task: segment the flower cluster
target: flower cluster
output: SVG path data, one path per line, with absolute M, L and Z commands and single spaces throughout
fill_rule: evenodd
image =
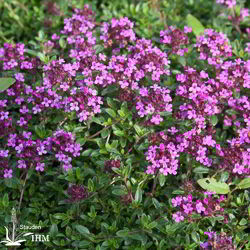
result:
M 241 8 L 239 15 L 235 15 L 237 14 L 230 16 L 228 16 L 228 20 L 230 20 L 231 21 L 233 26 L 236 27 L 237 31 L 240 32 L 241 32 L 239 27 L 240 23 L 244 21 L 247 16 L 248 18 L 249 14 L 249 10 L 245 8 Z
M 0 156 L 3 161 L 15 158 L 18 168 L 29 168 L 33 165 L 38 171 L 42 171 L 49 160 L 46 156 L 53 153 L 53 160 L 59 161 L 62 167 L 66 170 L 72 167 L 72 160 L 80 155 L 80 145 L 75 143 L 73 136 L 53 125 L 49 125 L 53 130 L 50 136 L 41 136 L 42 140 L 38 139 L 33 133 L 31 128 L 39 122 L 46 124 L 48 117 L 55 117 L 60 114 L 67 118 L 69 116 L 78 118 L 80 122 L 85 122 L 101 112 L 101 106 L 106 100 L 97 94 L 111 85 L 115 86 L 120 100 L 129 102 L 129 108 L 133 116 L 141 119 L 143 125 L 161 125 L 166 115 L 172 116 L 176 124 L 180 124 L 184 121 L 189 120 L 193 127 L 184 132 L 182 126 L 177 125 L 156 134 L 159 138 L 149 140 L 150 145 L 145 155 L 149 165 L 147 169 L 147 174 L 155 174 L 159 171 L 165 175 L 171 174 L 176 175 L 181 154 L 188 154 L 196 161 L 208 167 L 226 169 L 230 171 L 233 175 L 242 176 L 248 175 L 250 170 L 249 149 L 249 136 L 250 118 L 249 114 L 250 108 L 249 96 L 243 95 L 242 90 L 250 88 L 250 61 L 244 61 L 240 59 L 230 60 L 232 49 L 226 36 L 211 29 L 205 30 L 204 35 L 199 36 L 195 46 L 200 54 L 200 60 L 207 60 L 213 71 L 198 70 L 186 65 L 180 73 L 176 75 L 177 86 L 175 92 L 171 92 L 168 87 L 163 86 L 163 79 L 170 74 L 170 58 L 174 53 L 183 56 L 188 50 L 189 40 L 187 34 L 193 30 L 186 26 L 183 31 L 171 26 L 167 30 L 159 32 L 163 45 L 171 49 L 169 54 L 154 46 L 150 40 L 142 39 L 137 39 L 133 30 L 133 24 L 128 18 L 112 19 L 110 23 L 104 23 L 101 28 L 101 44 L 97 44 L 97 39 L 96 25 L 93 13 L 86 5 L 83 10 L 75 9 L 72 17 L 65 19 L 63 28 L 60 35 L 52 34 L 52 40 L 44 44 L 48 56 L 55 48 L 59 48 L 61 34 L 67 41 L 65 46 L 69 52 L 68 57 L 54 58 L 45 64 L 37 58 L 26 57 L 24 45 L 20 44 L 14 45 L 6 44 L 0 50 L 0 56 L 1 66 L 4 71 L 12 71 L 16 82 L 4 92 L 4 97 L 0 102 L 0 124 L 3 128 L 0 135 L 7 146 L 1 143 Z M 224 119 L 224 126 L 234 126 L 237 135 L 229 141 L 227 146 L 222 147 L 217 143 L 211 123 L 211 119 L 219 115 Z M 1 171 L 1 175 L 9 178 L 11 174 L 8 164 Z M 103 46 L 109 53 L 97 53 L 96 46 Z M 214 153 L 220 162 L 211 159 Z M 16 112 L 9 112 L 13 108 Z M 176 98 L 180 102 L 175 103 Z
M 38 171 L 43 172 L 45 167 L 45 163 L 51 158 L 51 154 L 54 155 L 53 159 L 59 161 L 64 170 L 68 171 L 67 170 L 72 167 L 71 163 L 73 158 L 79 156 L 81 148 L 79 143 L 75 143 L 75 137 L 70 133 L 62 130 L 57 130 L 52 136 L 45 139 L 46 140 L 35 139 L 37 140 L 32 139 L 32 133 L 25 131 L 21 134 L 16 134 L 16 133 L 8 135 L 8 141 L 7 145 L 10 150 L 0 150 L 0 158 L 4 158 L 4 165 L 0 165 L 1 167 L 2 175 L 6 178 L 10 178 L 13 170 L 9 169 L 8 159 L 10 159 L 10 155 L 15 155 L 17 162 L 17 168 L 24 169 L 34 167 Z
M 67 192 L 70 197 L 69 202 L 79 202 L 87 198 L 88 198 L 89 194 L 86 188 L 82 185 L 72 185 L 68 188 Z
M 134 32 L 132 28 L 133 28 L 134 24 L 126 17 L 118 19 L 113 18 L 111 21 L 111 24 L 107 23 L 103 23 L 103 24 L 101 28 L 102 35 L 100 37 L 101 40 L 104 41 L 105 47 L 110 47 L 114 48 L 116 47 L 121 48 L 125 46 L 130 42 L 136 41 L 136 37 Z
M 74 9 L 74 14 L 69 18 L 65 18 L 64 21 L 64 29 L 60 32 L 63 34 L 67 34 L 68 38 L 67 39 L 69 43 L 73 43 L 75 42 L 75 38 L 79 38 L 83 35 L 87 35 L 85 37 L 92 36 L 91 31 L 94 27 L 95 26 L 94 21 L 94 14 L 90 8 L 86 4 L 83 9 Z
M 3 48 L 0 49 L 0 61 L 3 61 L 3 70 L 10 70 L 18 67 L 19 66 L 21 68 L 28 68 L 26 67 L 32 68 L 32 66 L 31 64 L 24 60 L 26 59 L 24 55 L 24 44 L 20 44 L 20 43 L 14 45 L 12 44 L 5 43 Z
M 12 175 L 13 171 L 8 165 L 8 161 L 5 156 L 3 157 L 4 156 L 0 156 L 0 178 L 12 178 Z
M 169 130 L 172 135 L 167 135 L 163 132 L 158 133 L 150 136 L 149 141 L 156 145 L 149 146 L 148 150 L 146 153 L 146 159 L 151 163 L 147 167 L 146 173 L 150 174 L 154 174 L 159 171 L 165 175 L 171 174 L 176 175 L 179 161 L 178 159 L 181 151 L 182 153 L 187 145 L 185 141 L 183 141 L 181 137 L 177 136 L 178 137 L 172 136 L 179 131 L 174 127 Z
M 52 137 L 48 138 L 42 145 L 42 146 L 48 144 L 48 148 L 51 148 L 52 152 L 56 153 L 55 154 L 56 159 L 60 162 L 61 162 L 63 169 L 67 171 L 68 169 L 72 168 L 71 162 L 72 158 L 80 156 L 81 147 L 79 143 L 75 143 L 75 139 L 72 133 L 63 131 L 64 130 L 59 130 L 54 133 Z M 39 151 L 43 154 L 43 151 Z
M 182 56 L 183 56 L 185 52 L 188 52 L 188 48 L 184 47 L 189 44 L 188 36 L 184 33 L 187 33 L 192 32 L 192 28 L 186 27 L 185 27 L 184 31 L 183 31 L 172 26 L 171 25 L 168 29 L 160 32 L 161 41 L 163 44 L 167 44 L 170 48 L 170 52 L 168 53 L 176 54 Z
M 137 98 L 136 110 L 138 110 L 138 114 L 141 118 L 148 115 L 152 115 L 150 122 L 157 125 L 163 120 L 159 113 L 162 112 L 167 112 L 171 113 L 172 111 L 172 105 L 171 103 L 172 99 L 170 95 L 169 96 L 170 91 L 169 89 L 161 87 L 155 84 L 149 88 L 144 87 L 139 89 L 139 94 L 140 94 Z
M 200 54 L 200 55 L 199 59 L 203 60 L 207 60 L 209 65 L 217 65 L 222 63 L 223 62 L 223 58 L 230 57 L 232 56 L 232 49 L 227 38 L 223 33 L 219 33 L 215 31 L 212 29 L 205 29 L 204 31 L 204 35 L 199 36 L 195 45 L 195 46 Z
M 213 216 L 214 217 L 223 215 L 224 217 L 224 222 L 227 223 L 228 219 L 227 220 L 227 215 L 224 214 L 223 203 L 226 197 L 222 196 L 218 198 L 213 197 L 212 192 L 204 192 L 205 198 L 199 200 L 199 199 L 194 201 L 194 197 L 190 194 L 187 196 L 178 196 L 172 199 L 172 206 L 180 209 L 179 210 L 179 211 L 173 214 L 172 216 L 176 223 L 183 221 L 186 217 L 189 221 L 192 221 L 192 214 L 199 214 L 205 217 L 209 217 Z
M 184 67 L 184 73 L 180 74 L 177 74 L 176 79 L 180 83 L 176 90 L 176 94 L 184 98 L 183 102 L 185 102 L 179 107 L 178 116 L 181 119 L 187 119 L 194 120 L 199 130 L 200 131 L 205 128 L 205 118 L 216 114 L 220 113 L 221 107 L 220 103 L 213 94 L 215 91 L 212 84 L 214 80 L 210 80 L 208 75 L 205 71 L 197 72 L 194 68 L 188 67 Z
M 208 241 L 200 244 L 201 249 L 207 250 L 211 249 L 218 250 L 222 249 L 229 250 L 235 250 L 237 249 L 235 245 L 234 245 L 232 241 L 232 237 L 226 236 L 228 235 L 224 232 L 222 232 L 218 235 L 213 231 L 209 232 L 204 232 L 204 234 L 208 236 Z
M 216 3 L 221 4 L 229 8 L 232 8 L 237 5 L 235 4 L 237 3 L 236 0 L 216 0 Z
M 113 172 L 112 170 L 113 166 L 115 168 L 120 168 L 121 165 L 121 161 L 119 160 L 107 160 L 109 161 L 105 161 L 104 166 L 104 172 L 108 173 L 112 173 Z

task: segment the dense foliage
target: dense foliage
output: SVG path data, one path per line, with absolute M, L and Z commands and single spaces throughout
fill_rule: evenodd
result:
M 2 10 L 0 25 L 2 27 L 0 53 L 0 188 L 2 195 L 0 205 L 1 241 L 5 235 L 5 226 L 38 225 L 42 228 L 38 233 L 51 236 L 49 241 L 35 242 L 28 237 L 23 249 L 234 249 L 250 249 L 250 193 L 250 11 L 244 1 L 228 0 L 204 1 L 200 0 L 180 1 L 91 1 L 91 5 L 86 5 L 87 1 L 48 1 L 43 3 L 33 0 L 30 5 L 25 0 L 0 2 Z

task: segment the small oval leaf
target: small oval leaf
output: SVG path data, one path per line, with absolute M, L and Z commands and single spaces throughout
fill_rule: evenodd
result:
M 230 192 L 228 184 L 220 182 L 217 182 L 216 179 L 212 178 L 204 178 L 197 181 L 198 183 L 203 189 L 214 192 L 218 194 L 226 194 Z
M 80 225 L 76 225 L 75 227 L 78 232 L 82 234 L 90 234 L 90 233 L 87 227 Z
M 187 25 L 192 28 L 192 30 L 196 36 L 198 36 L 202 34 L 200 33 L 204 33 L 204 29 L 205 29 L 203 25 L 201 23 L 197 18 L 190 14 L 188 14 L 186 19 L 187 21 Z
M 2 92 L 9 88 L 12 84 L 14 84 L 16 80 L 12 78 L 0 78 L 0 92 Z
M 237 186 L 239 189 L 243 189 L 250 188 L 250 178 L 246 178 L 242 180 Z

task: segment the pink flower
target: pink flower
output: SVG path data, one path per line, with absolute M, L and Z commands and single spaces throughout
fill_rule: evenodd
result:
M 174 213 L 172 216 L 176 223 L 177 222 L 178 223 L 184 220 L 184 218 L 181 213 L 182 212 L 176 212 L 178 213 Z
M 187 26 L 184 26 L 184 33 L 191 33 L 192 32 L 192 28 Z
M 198 200 L 196 203 L 196 210 L 198 213 L 205 212 L 206 209 L 205 208 L 202 203 Z

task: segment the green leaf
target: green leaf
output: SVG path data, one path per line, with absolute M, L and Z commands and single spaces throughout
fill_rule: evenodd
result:
M 88 189 L 91 191 L 89 192 L 93 192 L 95 188 L 95 185 L 92 179 L 89 178 L 88 181 Z
M 110 130 L 109 129 L 105 129 L 101 132 L 101 136 L 103 139 L 108 138 L 106 137 L 110 134 Z
M 159 176 L 159 182 L 161 187 L 163 187 L 165 185 L 166 177 L 165 175 L 161 174 Z
M 2 203 L 4 207 L 8 207 L 9 203 L 9 200 L 8 193 L 5 193 L 2 200 Z
M 123 110 L 119 110 L 117 111 L 120 116 L 121 118 L 122 116 L 122 118 L 126 116 L 125 112 Z
M 112 192 L 114 195 L 121 196 L 129 194 L 128 193 L 126 189 L 121 187 L 117 187 L 113 189 Z
M 144 135 L 143 134 L 143 132 L 141 128 L 140 129 L 140 125 L 139 127 L 136 123 L 134 126 L 134 130 L 135 129 L 137 134 L 140 136 Z
M 176 190 L 175 190 L 171 193 L 177 195 L 183 194 L 186 192 L 183 190 L 178 189 Z
M 143 3 L 142 8 L 143 14 L 147 16 L 148 14 L 149 9 L 148 4 L 149 3 Z
M 141 219 L 142 220 L 140 220 L 142 225 L 145 227 L 146 227 L 149 221 L 148 216 L 146 214 L 142 214 Z
M 152 229 L 154 228 L 159 224 L 155 221 L 152 222 L 147 225 L 147 228 Z
M 120 231 L 116 232 L 116 235 L 123 238 L 124 237 L 128 237 L 129 233 L 129 230 L 127 229 L 123 229 L 125 230 L 118 230 Z
M 68 226 L 67 225 L 65 232 L 66 232 L 66 236 L 70 237 L 72 234 L 72 229 Z
M 210 119 L 211 124 L 214 126 L 218 123 L 218 119 L 216 115 L 212 115 Z
M 152 197 L 152 201 L 156 209 L 158 209 L 163 206 L 161 204 L 157 199 L 153 198 Z
M 229 177 L 229 173 L 226 171 L 222 173 L 220 178 L 220 182 L 226 182 L 227 181 Z
M 214 127 L 218 122 L 219 121 L 217 116 L 216 115 L 212 115 L 210 119 L 210 123 L 211 122 Z
M 144 233 L 138 232 L 130 232 L 132 233 L 128 234 L 128 236 L 131 240 L 132 239 L 136 240 L 141 241 L 142 244 L 144 245 L 147 241 L 147 237 Z
M 105 121 L 104 117 L 100 116 L 102 117 L 92 117 L 92 121 L 100 125 L 104 125 L 103 124 Z
M 80 225 L 76 225 L 75 227 L 78 232 L 82 234 L 90 234 L 90 233 L 87 227 Z
M 115 130 L 114 133 L 116 135 L 120 137 L 123 137 L 125 135 L 124 131 L 119 130 Z
M 217 182 L 216 179 L 212 178 L 204 178 L 197 181 L 200 186 L 204 189 L 209 191 L 216 192 L 218 194 L 225 194 L 229 193 L 230 190 L 228 184 L 220 182 Z
M 239 223 L 239 225 L 243 226 L 248 224 L 248 221 L 244 218 L 243 217 Z
M 12 84 L 14 84 L 16 80 L 12 78 L 0 78 L 0 92 L 2 92 L 9 88 Z
M 101 92 L 101 96 L 102 94 L 103 96 L 109 93 L 115 92 L 118 88 L 114 85 L 111 85 L 106 88 Z
M 88 149 L 86 150 L 80 155 L 85 156 L 90 156 L 90 155 L 93 151 L 93 149 Z
M 81 241 L 80 241 L 78 245 L 78 247 L 82 247 L 80 248 L 86 247 L 90 246 L 91 243 L 85 240 Z M 84 249 L 85 249 L 86 248 L 84 248 Z M 88 249 L 89 249 L 89 248 L 88 247 Z
M 44 54 L 40 52 L 38 52 L 37 55 L 42 62 L 46 63 L 46 58 L 45 54 Z
M 59 41 L 59 43 L 60 47 L 64 49 L 64 47 L 65 49 L 67 45 L 65 40 L 64 37 L 61 37 Z
M 122 175 L 122 170 L 118 168 L 112 167 L 111 169 L 116 173 L 119 175 Z
M 109 152 L 119 154 L 119 151 L 113 146 L 116 146 L 112 143 L 111 145 L 107 142 L 105 145 L 106 150 Z
M 205 167 L 200 166 L 193 169 L 194 174 L 195 173 L 198 174 L 209 173 L 209 169 Z
M 135 196 L 135 201 L 139 203 L 141 203 L 142 199 L 142 191 L 138 186 Z
M 36 57 L 37 57 L 37 52 L 29 49 L 25 49 L 25 53 L 32 55 Z
M 109 108 L 106 108 L 105 110 L 111 117 L 115 118 L 116 116 L 116 112 L 113 110 Z
M 58 233 L 58 228 L 56 224 L 52 224 L 50 228 L 50 234 L 52 237 L 57 235 Z
M 56 213 L 58 214 L 54 214 L 53 217 L 59 220 L 63 220 L 67 219 L 67 215 L 63 213 Z
M 243 189 L 250 188 L 250 178 L 246 178 L 242 180 L 237 186 L 239 189 Z
M 105 48 L 101 45 L 98 45 L 94 46 L 95 51 L 96 49 L 96 54 L 97 54 L 103 51 L 104 49 Z
M 192 27 L 193 33 L 197 36 L 201 35 L 201 33 L 204 33 L 204 29 L 206 29 L 204 27 L 197 18 L 190 14 L 188 14 L 186 18 L 187 24 L 190 27 Z
M 41 125 L 35 125 L 34 128 L 35 132 L 40 138 L 44 139 L 45 138 L 47 133 L 45 127 Z
M 81 180 L 81 170 L 78 166 L 76 169 L 76 178 L 79 180 Z
M 117 108 L 115 102 L 109 97 L 107 97 L 107 102 L 108 106 L 109 106 L 114 109 L 116 109 Z
M 199 244 L 200 240 L 199 234 L 197 232 L 193 231 L 191 234 L 191 236 L 194 242 L 198 244 Z

